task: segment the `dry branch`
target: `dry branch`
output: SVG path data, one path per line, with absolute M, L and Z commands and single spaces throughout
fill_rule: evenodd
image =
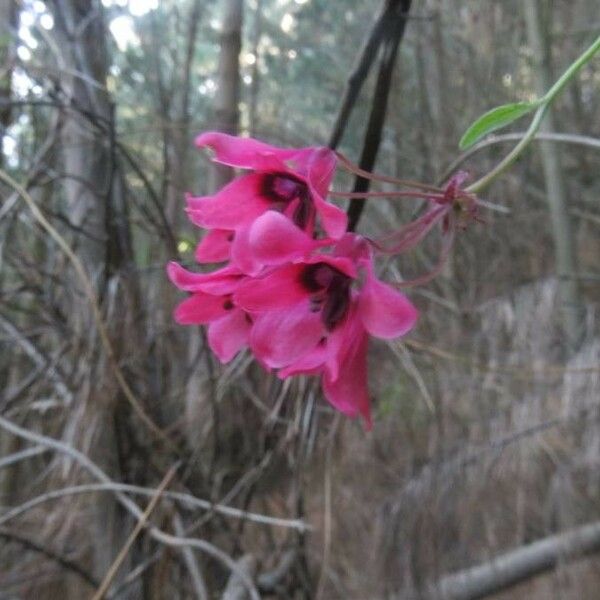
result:
M 412 0 L 397 0 L 390 3 L 391 7 L 387 22 L 382 45 L 379 70 L 373 97 L 370 115 L 365 134 L 363 147 L 359 162 L 359 167 L 364 170 L 371 171 L 375 164 L 381 140 L 381 136 L 386 116 L 389 93 L 391 88 L 393 71 L 399 46 L 404 34 Z M 352 199 L 348 211 L 348 229 L 351 231 L 355 229 L 364 208 L 364 199 Z M 357 176 L 352 192 L 366 192 L 370 186 L 370 180 Z
M 223 563 L 226 567 L 238 576 L 245 584 L 253 600 L 260 600 L 260 597 L 252 581 L 237 566 L 236 562 L 224 552 L 212 544 L 204 540 L 193 538 L 182 538 L 168 534 L 154 526 L 148 525 L 148 531 L 152 538 L 163 544 L 178 548 L 191 547 L 202 551 Z M 0 416 L 0 427 L 16 436 L 47 447 L 66 455 L 76 462 L 98 480 L 107 484 L 114 484 L 104 471 L 100 468 L 84 454 L 72 447 L 57 440 L 25 429 Z M 132 500 L 120 492 L 115 492 L 115 496 L 121 505 L 138 520 L 143 519 L 143 512 Z
M 98 590 L 94 595 L 92 600 L 102 600 L 107 592 L 120 567 L 121 567 L 134 542 L 141 531 L 144 527 L 166 488 L 171 481 L 175 474 L 179 463 L 175 463 L 166 473 L 147 506 L 144 512 L 139 519 L 123 547 L 108 570 Z
M 504 554 L 490 562 L 449 575 L 430 587 L 427 593 L 428 597 L 446 600 L 477 600 L 499 592 L 531 578 L 555 568 L 560 562 L 577 558 L 600 551 L 600 522 L 596 522 L 548 537 Z
M 184 493 L 167 491 L 163 493 L 163 497 L 180 502 L 183 507 L 192 507 L 239 519 L 242 519 L 261 524 L 295 529 L 299 531 L 307 531 L 311 529 L 309 525 L 298 519 L 284 519 L 247 511 L 223 504 L 215 503 Z M 63 498 L 67 496 L 101 491 L 116 492 L 122 492 L 151 497 L 154 493 L 155 489 L 115 482 L 107 483 L 87 484 L 72 486 L 46 492 L 23 503 L 0 516 L 0 526 L 37 506 L 54 499 Z M 33 452 L 32 450 L 24 451 L 21 456 L 14 454 L 7 457 L 7 464 L 18 461 L 43 451 L 47 451 L 47 447 Z M 6 466 L 2 460 L 0 467 Z
M 41 554 L 56 563 L 64 569 L 77 575 L 90 586 L 94 589 L 98 587 L 99 583 L 89 572 L 79 565 L 71 560 L 33 540 L 24 536 L 20 533 L 0 528 L 0 538 L 3 538 L 10 542 L 18 543 L 28 550 Z

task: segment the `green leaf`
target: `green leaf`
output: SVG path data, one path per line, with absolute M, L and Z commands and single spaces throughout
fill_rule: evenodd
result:
M 459 143 L 460 150 L 465 150 L 473 145 L 486 135 L 496 130 L 504 127 L 540 106 L 542 99 L 534 102 L 520 102 L 507 104 L 494 108 L 483 115 L 472 124 L 463 135 Z

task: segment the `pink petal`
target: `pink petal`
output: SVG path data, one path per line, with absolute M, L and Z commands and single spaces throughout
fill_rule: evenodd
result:
M 279 379 L 285 379 L 291 376 L 303 374 L 304 375 L 316 374 L 322 372 L 325 364 L 329 356 L 330 351 L 328 345 L 327 340 L 321 340 L 313 349 L 297 360 L 278 372 Z
M 335 239 L 341 238 L 347 230 L 347 215 L 342 209 L 326 201 L 329 190 L 336 166 L 337 159 L 334 152 L 327 148 L 312 148 L 306 157 L 307 180 L 315 208 L 321 219 L 323 228 L 328 235 Z
M 363 415 L 367 429 L 371 429 L 370 403 L 367 378 L 367 357 L 368 337 L 364 331 L 354 339 L 352 345 L 345 354 L 344 361 L 340 365 L 338 377 L 334 380 L 326 369 L 323 375 L 322 380 L 323 390 L 326 398 L 334 407 L 349 416 Z
M 243 347 L 247 345 L 251 328 L 251 323 L 244 312 L 238 309 L 234 309 L 224 316 L 210 323 L 208 327 L 208 340 L 210 347 L 222 363 L 228 363 Z
M 337 240 L 334 250 L 334 256 L 342 256 L 350 259 L 356 262 L 365 260 L 370 261 L 372 257 L 372 251 L 367 239 L 360 235 L 353 233 L 346 233 L 338 242 Z
M 180 324 L 205 324 L 227 314 L 229 305 L 223 297 L 206 294 L 201 292 L 197 292 L 179 304 L 174 311 L 174 320 Z
M 290 309 L 266 312 L 255 318 L 250 337 L 250 344 L 253 351 L 264 363 L 273 368 L 283 367 L 290 364 L 315 348 L 325 333 L 324 327 L 318 313 L 311 312 L 307 306 L 300 306 Z
M 317 212 L 320 217 L 323 228 L 327 235 L 334 239 L 340 239 L 346 233 L 347 225 L 347 215 L 343 210 L 333 204 L 327 202 L 317 193 L 313 192 L 312 195 L 314 204 Z
M 251 223 L 270 207 L 270 201 L 261 196 L 263 175 L 252 173 L 236 179 L 225 186 L 213 196 L 199 197 L 188 196 L 186 210 L 192 223 L 201 227 L 220 229 L 236 230 Z
M 283 379 L 296 374 L 313 374 L 323 372 L 326 368 L 330 381 L 335 381 L 339 374 L 340 364 L 345 362 L 347 353 L 351 352 L 356 342 L 364 333 L 364 328 L 358 316 L 357 303 L 354 297 L 349 307 L 347 315 L 341 323 L 331 332 L 327 336 L 322 338 L 314 349 L 280 371 L 277 375 Z
M 301 274 L 304 267 L 302 264 L 291 264 L 274 269 L 268 274 L 260 278 L 246 280 L 240 283 L 234 295 L 234 303 L 249 312 L 273 310 L 289 307 L 309 299 L 309 292 L 301 285 Z
M 365 332 L 362 322 L 359 315 L 358 306 L 357 293 L 352 290 L 350 303 L 345 317 L 329 335 L 327 341 L 327 353 L 325 363 L 325 367 L 331 381 L 335 381 L 338 377 L 341 366 L 346 360 L 346 356 Z
M 195 252 L 195 258 L 198 263 L 212 263 L 221 262 L 229 259 L 231 244 L 234 236 L 234 232 L 229 230 L 213 229 L 208 231 L 202 240 L 198 245 Z
M 259 275 L 263 268 L 263 263 L 256 258 L 250 246 L 250 226 L 246 226 L 237 231 L 231 247 L 231 263 L 242 272 L 248 275 L 255 276 Z
M 327 196 L 335 171 L 337 160 L 335 153 L 331 149 L 324 147 L 310 148 L 310 152 L 307 156 L 307 165 L 306 169 L 307 175 L 307 179 L 314 191 L 323 198 Z
M 214 160 L 220 163 L 235 167 L 257 170 L 286 170 L 284 162 L 299 151 L 295 150 L 288 150 L 273 146 L 267 144 L 251 138 L 242 138 L 218 132 L 207 132 L 198 136 L 195 141 L 197 147 L 208 147 L 212 149 L 215 155 Z
M 211 273 L 194 273 L 187 270 L 182 267 L 177 263 L 170 261 L 167 266 L 167 273 L 172 283 L 181 290 L 193 292 L 203 292 L 218 295 L 222 295 L 231 294 L 238 286 L 243 277 L 239 270 L 231 266 L 227 266 Z
M 324 263 L 338 270 L 351 278 L 356 278 L 357 274 L 356 266 L 355 266 L 354 261 L 346 257 L 342 257 L 320 254 L 316 254 L 303 261 L 306 264 L 311 264 Z
M 436 225 L 442 221 L 452 206 L 448 204 L 446 205 L 434 205 L 430 208 L 421 216 L 398 231 L 373 242 L 377 250 L 381 254 L 393 255 L 410 250 L 423 240 L 426 236 Z
M 261 263 L 269 265 L 277 265 L 306 256 L 315 249 L 330 242 L 316 242 L 286 217 L 280 213 L 273 211 L 268 211 L 254 221 L 250 228 L 249 235 L 249 250 Z
M 371 334 L 379 338 L 390 339 L 404 335 L 413 327 L 418 317 L 418 311 L 402 293 L 376 279 L 373 274 L 369 273 L 359 297 L 359 313 L 365 328 Z

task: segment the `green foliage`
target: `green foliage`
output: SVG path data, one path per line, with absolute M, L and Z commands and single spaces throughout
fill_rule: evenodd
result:
M 533 102 L 519 102 L 502 105 L 495 108 L 489 111 L 476 120 L 467 130 L 460 139 L 459 146 L 461 150 L 465 150 L 472 146 L 485 136 L 492 132 L 505 127 L 539 107 L 543 100 L 538 100 Z

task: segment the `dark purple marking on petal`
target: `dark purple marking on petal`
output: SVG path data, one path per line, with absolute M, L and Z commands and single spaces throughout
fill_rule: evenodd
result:
M 282 211 L 292 202 L 296 203 L 295 207 L 291 216 L 291 220 L 299 227 L 303 229 L 309 224 L 314 217 L 315 210 L 307 184 L 303 181 L 287 173 L 268 173 L 263 175 L 260 192 L 263 197 L 276 205 L 277 208 Z
M 316 312 L 321 311 L 321 317 L 323 324 L 328 331 L 332 331 L 344 318 L 350 305 L 350 287 L 353 280 L 345 274 L 325 263 L 318 263 L 305 266 L 300 273 L 300 284 L 311 294 L 310 301 L 310 312 Z

